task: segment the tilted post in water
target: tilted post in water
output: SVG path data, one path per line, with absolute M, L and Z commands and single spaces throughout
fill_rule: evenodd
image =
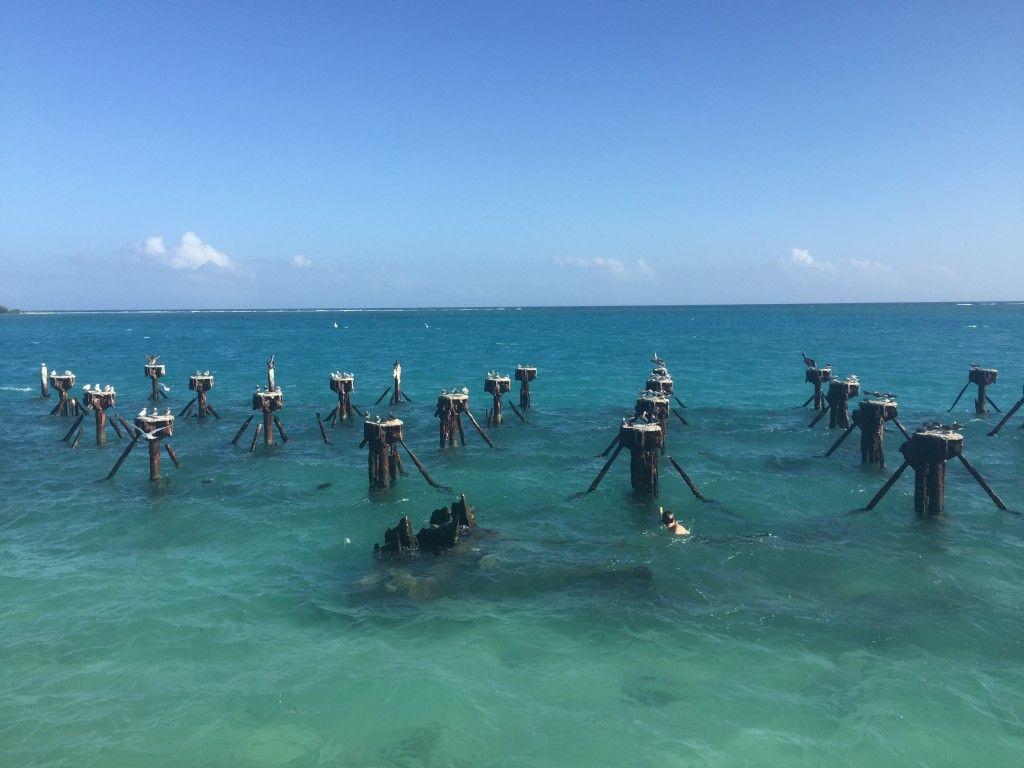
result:
M 106 411 L 115 405 L 116 397 L 116 391 L 110 384 L 102 388 L 97 384 L 91 386 L 86 384 L 83 388 L 83 403 L 86 408 L 92 408 L 95 415 L 96 437 L 96 444 L 102 446 L 105 442 L 105 436 L 107 421 Z
M 207 400 L 207 393 L 214 387 L 214 377 L 209 371 L 201 372 L 197 370 L 195 374 L 191 375 L 189 379 L 189 389 L 196 392 L 196 406 L 198 418 L 204 418 L 210 413 L 219 418 L 218 414 L 209 404 Z M 190 408 L 185 413 L 186 417 L 190 411 Z
M 77 411 L 77 404 L 72 404 L 68 397 L 68 392 L 74 387 L 76 379 L 75 374 L 66 369 L 62 374 L 52 370 L 49 375 L 50 386 L 58 392 L 58 404 L 51 410 L 50 415 L 58 415 L 64 417 L 71 415 L 75 411 Z
M 818 411 L 823 411 L 826 405 L 822 390 L 823 384 L 827 382 L 831 379 L 832 371 L 831 365 L 827 365 L 822 367 L 818 367 L 813 359 L 803 355 L 803 359 L 806 367 L 805 374 L 805 381 L 812 384 L 814 388 L 813 394 L 803 405 L 813 404 L 813 410 Z
M 1024 404 L 1024 396 L 1022 396 L 1007 412 L 994 429 L 989 432 L 987 436 L 996 436 L 1002 428 Z M 1024 428 L 1024 423 L 1021 424 L 1022 428 Z
M 530 389 L 531 382 L 535 380 L 537 376 L 537 368 L 530 366 L 524 366 L 517 364 L 515 371 L 515 379 L 520 382 L 520 388 L 519 399 L 521 408 L 528 409 L 532 408 L 531 387 Z
M 483 388 L 485 392 L 492 395 L 492 408 L 487 411 L 487 420 L 488 426 L 494 426 L 503 423 L 502 408 L 502 399 L 504 394 L 510 391 L 511 385 L 509 376 L 504 376 L 492 371 L 485 376 Z
M 159 383 L 159 379 L 166 375 L 166 366 L 157 362 L 159 357 L 155 355 L 146 355 L 147 362 L 144 367 L 144 375 L 151 380 L 151 393 L 149 397 L 149 401 L 159 401 L 161 396 L 168 397 Z
M 972 364 L 969 372 L 968 381 L 960 391 L 948 411 L 952 411 L 972 382 L 978 386 L 978 392 L 975 402 L 975 414 L 981 416 L 986 414 L 985 403 L 991 404 L 996 411 L 1000 410 L 987 394 L 987 387 L 997 381 L 998 373 L 997 369 L 988 369 Z
M 832 377 L 829 381 L 829 389 L 826 398 L 829 411 L 829 428 L 848 428 L 850 424 L 850 417 L 848 404 L 851 397 L 859 396 L 860 386 L 859 380 L 856 376 L 852 375 L 842 379 Z
M 943 515 L 945 508 L 945 478 L 947 461 L 957 458 L 1001 510 L 1007 510 L 1006 506 L 963 454 L 963 436 L 958 430 L 959 424 L 945 425 L 932 423 L 917 430 L 900 448 L 905 460 L 865 508 L 869 510 L 874 508 L 908 466 L 913 469 L 915 476 L 914 508 L 918 515 Z

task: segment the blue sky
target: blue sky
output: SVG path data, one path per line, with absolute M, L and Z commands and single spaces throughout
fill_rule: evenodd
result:
M 579 3 L 12 3 L 0 0 L 0 303 L 27 308 L 100 308 L 487 305 L 1024 299 L 1024 4 L 1018 3 Z

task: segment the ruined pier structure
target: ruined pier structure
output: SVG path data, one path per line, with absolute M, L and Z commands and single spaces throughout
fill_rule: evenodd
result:
M 107 411 L 115 405 L 117 391 L 110 385 L 101 388 L 98 384 L 90 386 L 86 384 L 83 388 L 83 403 L 86 408 L 91 408 L 95 413 L 96 445 L 104 445 L 106 438 L 106 427 L 108 422 Z
M 851 397 L 857 397 L 860 393 L 860 383 L 858 377 L 853 374 L 844 378 L 831 377 L 829 381 L 829 390 L 826 398 L 829 415 L 829 428 L 846 428 L 850 427 L 849 401 Z
M 997 382 L 998 371 L 994 369 L 982 368 L 976 365 L 972 365 L 969 371 L 968 381 L 960 391 L 949 410 L 952 411 L 972 382 L 978 386 L 977 396 L 975 400 L 975 414 L 982 417 L 987 412 L 985 406 L 986 402 L 998 411 L 1000 410 L 987 394 L 987 387 Z
M 492 371 L 484 377 L 483 387 L 484 391 L 492 395 L 492 407 L 486 412 L 488 426 L 494 426 L 503 423 L 502 406 L 503 395 L 511 390 L 511 378 Z
M 166 366 L 157 362 L 159 356 L 147 355 L 146 357 L 147 361 L 144 367 L 144 375 L 151 380 L 151 392 L 149 398 L 150 401 L 159 401 L 161 396 L 166 398 L 167 396 L 160 384 L 159 379 L 166 375 Z
M 214 377 L 209 371 L 201 372 L 197 371 L 189 377 L 189 389 L 196 392 L 196 396 L 179 415 L 188 417 L 194 405 L 196 409 L 198 418 L 204 418 L 211 413 L 218 419 L 219 415 L 213 407 L 208 403 L 207 394 L 214 387 Z
M 464 387 L 462 391 L 452 391 L 442 390 L 438 397 L 435 410 L 435 415 L 439 420 L 439 443 L 441 448 L 456 447 L 456 434 L 463 447 L 466 443 L 464 430 L 462 422 L 462 414 L 466 415 L 482 438 L 490 447 L 495 448 L 494 444 L 476 420 L 469 407 L 468 390 Z
M 670 407 L 668 396 L 659 392 L 655 392 L 648 389 L 638 393 L 634 407 L 636 420 L 640 421 L 647 417 L 655 422 L 660 426 L 662 435 L 661 447 L 664 451 L 665 438 L 667 438 L 668 418 Z
M 79 414 L 80 409 L 77 400 L 68 397 L 68 393 L 74 387 L 76 380 L 75 374 L 66 369 L 62 374 L 52 370 L 49 374 L 50 386 L 58 392 L 58 404 L 50 411 L 50 415 L 70 416 Z
M 353 411 L 351 400 L 351 394 L 355 386 L 354 373 L 336 371 L 331 374 L 329 382 L 330 389 L 337 394 L 337 404 L 329 415 L 332 427 L 336 425 L 338 421 L 343 421 L 352 417 Z
M 805 373 L 805 381 L 812 384 L 814 389 L 813 394 L 804 405 L 813 403 L 812 408 L 816 411 L 823 411 L 826 405 L 823 390 L 823 385 L 831 379 L 832 373 L 831 366 L 825 367 L 807 366 Z
M 365 445 L 369 447 L 368 462 L 369 486 L 372 491 L 385 489 L 394 485 L 400 475 L 405 475 L 405 469 L 397 447 L 401 445 L 425 480 L 433 487 L 445 490 L 451 490 L 446 486 L 440 485 L 433 480 L 421 462 L 404 440 L 404 422 L 397 418 L 367 418 L 364 422 L 363 440 L 360 449 Z
M 943 426 L 934 422 L 919 429 L 899 448 L 905 460 L 868 504 L 867 509 L 873 509 L 880 501 L 908 466 L 913 469 L 915 476 L 914 509 L 918 515 L 942 515 L 945 510 L 945 482 L 947 461 L 957 458 L 1000 509 L 1007 510 L 1006 506 L 980 474 L 963 454 L 964 439 L 956 424 Z
M 514 375 L 516 380 L 520 382 L 520 390 L 519 399 L 521 408 L 528 409 L 532 408 L 531 382 L 535 380 L 537 376 L 537 367 L 525 366 L 517 364 Z
M 863 398 L 852 415 L 852 422 L 824 456 L 831 456 L 845 440 L 855 427 L 860 429 L 860 443 L 862 463 L 877 464 L 880 468 L 885 468 L 884 439 L 884 428 L 886 423 L 892 422 L 909 441 L 910 436 L 898 418 L 898 405 L 894 395 L 888 393 L 870 392 L 869 397 Z
M 142 433 L 148 444 L 148 452 L 150 476 L 150 481 L 157 481 L 160 477 L 161 447 L 165 447 L 168 454 L 176 466 L 180 466 L 177 457 L 169 443 L 164 446 L 163 439 L 172 437 L 175 418 L 168 408 L 164 414 L 158 414 L 155 407 L 150 413 L 146 413 L 145 408 L 135 419 L 135 425 Z

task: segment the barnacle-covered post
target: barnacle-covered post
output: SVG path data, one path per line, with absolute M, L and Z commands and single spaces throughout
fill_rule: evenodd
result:
M 829 382 L 829 388 L 827 396 L 827 403 L 830 411 L 829 428 L 846 428 L 850 426 L 850 418 L 848 406 L 850 398 L 860 394 L 860 382 L 856 376 L 852 375 L 842 379 L 831 378 Z
M 330 376 L 330 388 L 337 394 L 338 402 L 336 407 L 329 416 L 333 424 L 338 420 L 346 420 L 350 418 L 353 412 L 350 393 L 354 390 L 354 374 L 335 371 Z
M 487 411 L 487 421 L 489 426 L 494 426 L 503 422 L 502 411 L 502 402 L 503 394 L 509 392 L 511 385 L 509 376 L 504 376 L 492 371 L 485 376 L 484 383 L 484 391 L 492 395 L 492 408 Z
M 95 415 L 96 437 L 96 444 L 102 446 L 105 442 L 105 431 L 107 423 L 107 410 L 115 405 L 116 397 L 116 391 L 110 384 L 102 388 L 98 385 L 87 385 L 83 386 L 83 404 L 86 408 L 91 407 Z
M 197 372 L 189 377 L 189 389 L 196 392 L 197 414 L 199 418 L 205 418 L 211 409 L 207 401 L 207 393 L 214 387 L 214 376 L 207 371 L 203 373 Z
M 154 401 L 158 401 L 162 394 L 165 398 L 167 394 L 162 391 L 159 381 L 166 373 L 166 366 L 157 362 L 159 356 L 151 355 L 146 355 L 147 362 L 144 367 L 145 376 L 151 380 L 151 393 L 148 400 Z
M 76 379 L 75 374 L 66 369 L 62 374 L 52 370 L 49 375 L 50 386 L 58 392 L 58 404 L 50 411 L 51 415 L 58 414 L 61 416 L 67 416 L 71 415 L 73 411 L 77 411 L 77 404 L 70 401 L 68 397 L 68 392 L 74 387 Z
M 162 440 L 173 435 L 174 417 L 168 408 L 164 414 L 157 414 L 155 407 L 151 413 L 146 413 L 145 408 L 135 419 L 135 426 L 143 432 L 148 444 L 149 452 L 150 481 L 154 481 L 160 479 L 160 465 Z M 168 453 L 177 465 L 177 461 L 168 445 Z
M 531 389 L 530 386 L 532 381 L 536 379 L 537 373 L 537 368 L 532 366 L 523 366 L 517 364 L 515 371 L 515 379 L 520 382 L 520 407 L 527 409 L 532 407 Z

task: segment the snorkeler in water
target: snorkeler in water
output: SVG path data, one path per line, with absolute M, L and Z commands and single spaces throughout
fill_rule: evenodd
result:
M 677 521 L 674 515 L 671 511 L 666 511 L 663 507 L 659 507 L 661 524 L 672 534 L 681 536 L 690 535 L 690 531 Z

